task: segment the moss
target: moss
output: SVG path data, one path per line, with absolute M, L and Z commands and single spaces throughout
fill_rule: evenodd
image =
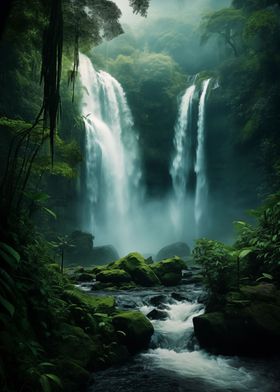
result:
M 82 308 L 86 308 L 94 313 L 98 312 L 103 313 L 110 314 L 115 311 L 115 298 L 110 296 L 96 296 L 83 293 L 81 290 L 76 288 L 72 290 L 65 290 L 64 295 L 65 299 L 72 303 L 74 303 L 82 307 Z
M 175 256 L 175 257 L 168 259 L 163 260 L 159 262 L 155 263 L 151 266 L 157 276 L 162 284 L 167 286 L 176 285 L 180 283 L 182 278 L 182 269 L 186 269 L 186 265 L 179 257 Z
M 96 275 L 96 280 L 105 283 L 129 283 L 132 279 L 130 275 L 125 271 L 121 269 L 108 269 L 102 271 Z
M 116 331 L 124 331 L 125 335 L 124 341 L 127 346 L 129 350 L 133 352 L 147 347 L 149 343 L 154 330 L 152 323 L 141 313 L 136 311 L 131 311 L 129 312 L 122 312 L 113 317 L 113 324 Z
M 74 276 L 75 281 L 80 282 L 90 282 L 94 279 L 94 275 L 86 272 L 82 272 L 84 273 L 80 273 Z
M 144 286 L 151 286 L 156 285 L 160 283 L 158 278 L 149 265 L 145 261 L 144 257 L 138 253 L 134 252 L 119 260 L 112 264 L 111 267 L 113 269 L 122 269 L 132 276 L 132 278 L 135 283 Z

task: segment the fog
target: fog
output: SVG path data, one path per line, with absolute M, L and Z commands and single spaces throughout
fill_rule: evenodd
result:
M 94 49 L 91 58 L 96 69 L 104 69 L 116 79 L 121 85 L 134 121 L 132 132 L 138 135 L 138 143 L 141 159 L 141 188 L 135 189 L 129 185 L 128 192 L 108 171 L 104 162 L 98 165 L 103 168 L 100 178 L 108 178 L 108 183 L 120 184 L 118 194 L 127 193 L 128 197 L 124 203 L 127 207 L 125 214 L 117 214 L 117 198 L 113 196 L 112 185 L 109 190 L 105 188 L 101 191 L 103 201 L 108 197 L 107 204 L 111 204 L 111 210 L 103 213 L 102 203 L 97 203 L 97 211 L 92 213 L 99 216 L 99 224 L 82 227 L 94 233 L 96 245 L 113 244 L 122 256 L 131 251 L 139 251 L 146 254 L 156 254 L 160 248 L 172 242 L 183 241 L 192 246 L 197 238 L 206 237 L 229 242 L 233 239 L 232 221 L 242 219 L 246 208 L 254 206 L 256 181 L 253 170 L 247 169 L 250 182 L 242 195 L 235 190 L 240 188 L 240 171 L 237 163 L 238 157 L 234 151 L 231 135 L 227 131 L 227 119 L 224 115 L 225 105 L 221 107 L 220 98 L 223 93 L 215 74 L 220 64 L 228 56 L 223 44 L 216 37 L 202 47 L 200 41 L 201 35 L 200 26 L 203 15 L 230 5 L 230 0 L 178 0 L 174 1 L 160 0 L 151 0 L 147 18 L 134 14 L 128 4 L 128 0 L 116 0 L 122 12 L 121 20 L 125 33 L 113 40 Z M 192 80 L 197 80 L 189 129 L 182 129 L 182 145 L 176 146 L 176 125 L 180 116 L 180 102 Z M 180 160 L 189 155 L 192 160 L 191 168 L 179 167 L 178 172 L 183 171 L 181 193 L 182 197 L 177 195 L 171 168 L 175 154 Z M 202 81 L 207 78 L 211 79 L 203 110 L 203 118 L 199 119 L 200 106 L 202 94 Z M 120 108 L 110 108 L 112 100 L 108 98 L 109 106 L 104 107 L 104 120 L 107 126 L 112 113 L 121 113 Z M 125 171 L 117 170 L 117 174 L 124 183 L 133 183 L 133 179 L 126 177 Z M 126 150 L 125 139 L 120 138 L 115 151 Z M 120 153 L 116 160 L 116 164 L 112 164 L 111 173 L 122 161 Z M 202 136 L 198 131 L 203 119 Z M 198 146 L 203 135 L 203 145 Z M 246 161 L 240 166 L 247 167 Z M 112 163 L 112 155 L 107 162 Z M 103 98 L 94 96 L 94 100 Z M 87 215 L 91 208 L 86 208 Z M 202 215 L 201 219 L 196 216 Z
M 216 10 L 230 5 L 231 1 L 229 0 L 159 0 L 151 0 L 148 12 L 147 21 L 157 18 L 168 17 L 173 17 L 181 19 L 183 18 L 187 18 L 194 21 L 198 21 L 200 17 L 208 12 Z M 115 2 L 122 12 L 121 22 L 133 26 L 137 25 L 143 21 L 143 17 L 133 14 L 132 8 L 129 5 L 128 0 L 116 0 Z

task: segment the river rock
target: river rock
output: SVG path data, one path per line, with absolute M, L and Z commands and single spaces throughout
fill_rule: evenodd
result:
M 182 277 L 182 270 L 187 268 L 185 262 L 178 257 L 176 255 L 175 257 L 168 259 L 163 260 L 159 262 L 153 264 L 151 267 L 152 268 L 162 284 L 166 286 L 172 286 L 181 283 Z
M 154 265 L 149 266 L 145 261 L 144 257 L 138 253 L 134 252 L 122 258 L 111 265 L 110 268 L 115 269 L 122 269 L 128 273 L 132 278 L 135 283 L 145 287 L 151 286 L 158 285 L 160 282 L 157 276 L 154 272 L 152 268 L 150 268 Z
M 280 292 L 270 285 L 266 285 L 262 284 L 257 286 L 246 286 L 241 288 L 239 292 L 229 294 L 227 298 L 227 303 L 220 311 L 207 313 L 193 319 L 195 334 L 201 346 L 215 353 L 229 355 L 264 355 L 272 353 L 279 353 L 280 349 Z
M 167 301 L 167 296 L 165 295 L 156 295 L 158 296 L 151 297 L 149 300 L 150 304 L 157 307 L 161 305 L 165 302 Z
M 134 352 L 148 347 L 150 340 L 154 330 L 152 323 L 141 312 L 134 311 L 120 313 L 112 318 L 113 324 L 116 331 L 122 331 L 125 333 L 124 342 L 128 348 L 130 352 Z
M 168 317 L 168 313 L 166 311 L 157 309 L 153 309 L 152 311 L 147 314 L 147 317 L 152 320 L 166 320 Z
M 161 249 L 156 256 L 155 260 L 158 261 L 176 256 L 180 257 L 181 259 L 186 260 L 190 254 L 190 249 L 188 245 L 186 243 L 182 242 L 178 242 L 169 245 Z

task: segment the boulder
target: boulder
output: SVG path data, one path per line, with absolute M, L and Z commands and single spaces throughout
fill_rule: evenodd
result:
M 161 249 L 156 256 L 156 261 L 158 261 L 176 256 L 180 257 L 181 259 L 186 260 L 190 254 L 190 249 L 188 245 L 186 243 L 182 242 L 178 242 L 169 245 Z
M 152 286 L 157 285 L 160 283 L 158 278 L 154 272 L 151 265 L 146 264 L 144 257 L 138 253 L 134 252 L 122 258 L 109 266 L 113 269 L 121 269 L 127 272 L 131 276 L 133 281 L 137 284 L 144 286 Z
M 105 264 L 110 263 L 114 261 L 119 259 L 119 257 L 118 253 L 115 248 L 111 245 L 106 245 L 102 246 L 94 247 L 92 251 L 92 264 L 102 265 Z
M 182 270 L 187 268 L 185 262 L 178 257 L 176 255 L 175 257 L 168 259 L 163 260 L 159 262 L 153 264 L 151 267 L 155 273 L 158 277 L 161 283 L 166 286 L 171 286 L 176 285 L 180 283 L 182 279 Z
M 130 275 L 125 271 L 121 269 L 108 269 L 100 272 L 96 275 L 96 280 L 101 282 L 104 283 L 127 283 L 131 282 L 132 279 Z
M 75 281 L 80 283 L 89 282 L 93 281 L 94 277 L 94 275 L 86 272 L 82 273 L 80 273 L 73 276 L 73 277 Z
M 93 242 L 94 238 L 92 234 L 80 231 L 75 231 L 69 236 L 69 240 L 72 246 L 66 248 L 65 253 L 65 259 L 66 263 L 71 264 L 78 264 L 82 266 L 88 266 L 96 264 L 98 265 L 102 265 L 119 259 L 119 256 L 115 248 L 111 245 L 107 245 L 95 247 L 93 246 Z
M 154 320 L 166 320 L 168 318 L 168 314 L 167 312 L 163 310 L 154 309 L 148 313 L 147 316 L 149 319 Z
M 154 331 L 153 325 L 142 313 L 135 311 L 131 311 L 127 312 L 122 312 L 113 317 L 113 325 L 116 331 L 123 331 L 125 335 L 124 336 L 124 343 L 128 348 L 130 352 L 135 352 L 148 347 L 151 337 Z
M 278 291 L 270 285 L 263 285 L 241 287 L 240 292 L 232 293 L 228 293 L 226 305 L 220 311 L 207 313 L 193 319 L 195 334 L 201 346 L 212 352 L 219 354 L 232 355 L 265 355 L 273 353 L 279 353 L 280 347 L 280 296 Z

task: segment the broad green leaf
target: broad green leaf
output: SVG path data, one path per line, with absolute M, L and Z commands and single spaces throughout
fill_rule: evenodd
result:
M 244 258 L 253 252 L 253 250 L 251 249 L 243 249 L 239 254 L 239 258 L 242 259 Z
M 40 378 L 40 382 L 42 389 L 43 392 L 51 392 L 51 388 L 50 386 L 49 379 L 45 376 L 47 375 L 41 375 Z
M 62 384 L 60 378 L 53 374 L 46 374 L 44 375 L 53 381 L 53 382 L 62 388 Z
M 273 279 L 272 275 L 265 273 L 263 273 L 262 276 L 257 279 L 256 278 L 256 282 L 266 279 L 270 280 L 274 280 Z

